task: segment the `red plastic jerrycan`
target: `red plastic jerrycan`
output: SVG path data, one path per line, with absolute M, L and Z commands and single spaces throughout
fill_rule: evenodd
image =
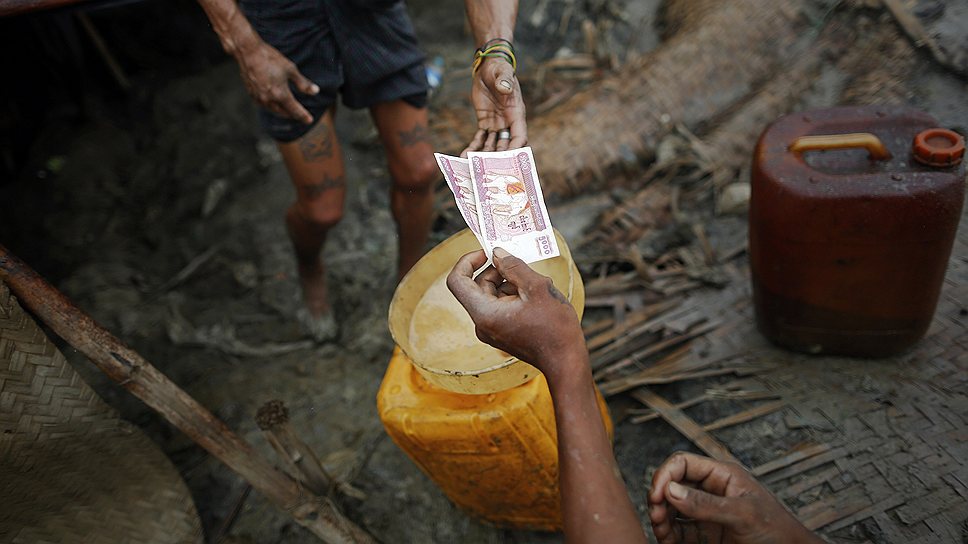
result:
M 868 357 L 888 356 L 909 347 L 924 335 L 933 317 L 963 205 L 965 170 L 961 162 L 965 147 L 963 136 L 938 127 L 936 119 L 908 107 L 842 107 L 787 115 L 766 128 L 757 145 L 752 166 L 749 241 L 755 313 L 760 331 L 775 343 L 798 351 Z

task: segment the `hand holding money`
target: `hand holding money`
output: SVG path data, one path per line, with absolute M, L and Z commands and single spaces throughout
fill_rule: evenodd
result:
M 456 199 L 458 208 L 468 226 L 477 237 L 488 258 L 492 257 L 493 249 L 499 246 L 529 263 L 557 256 L 560 254 L 543 197 L 531 148 L 525 148 L 496 152 L 469 152 L 467 160 L 435 153 L 442 172 Z
M 447 278 L 447 286 L 474 321 L 477 335 L 480 340 L 534 365 L 553 383 L 562 376 L 575 375 L 574 369 L 566 367 L 571 362 L 580 361 L 587 372 L 587 359 L 577 358 L 573 355 L 585 353 L 584 338 L 577 314 L 564 295 L 554 287 L 551 279 L 536 272 L 523 261 L 498 247 L 494 250 L 493 263 L 474 278 L 474 272 L 486 264 L 487 258 L 483 251 L 469 253 L 461 258 Z

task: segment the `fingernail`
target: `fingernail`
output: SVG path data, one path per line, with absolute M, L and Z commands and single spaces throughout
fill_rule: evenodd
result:
M 493 254 L 497 257 L 502 259 L 507 257 L 510 256 L 510 253 L 503 249 L 499 247 L 495 247 L 493 251 Z
M 317 85 L 313 85 L 311 88 L 312 95 L 313 94 L 318 94 L 320 90 L 319 86 Z
M 510 82 L 506 80 L 501 80 L 499 83 L 500 86 L 509 91 L 513 88 Z
M 674 482 L 670 482 L 668 489 L 669 495 L 678 500 L 685 500 L 688 493 L 688 489 L 684 486 L 681 485 Z

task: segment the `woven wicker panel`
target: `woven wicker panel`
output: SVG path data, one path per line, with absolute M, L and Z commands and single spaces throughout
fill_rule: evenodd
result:
M 0 483 L 0 543 L 169 543 L 202 542 L 200 522 L 188 490 L 170 461 L 136 427 L 121 420 L 78 375 L 0 281 Z

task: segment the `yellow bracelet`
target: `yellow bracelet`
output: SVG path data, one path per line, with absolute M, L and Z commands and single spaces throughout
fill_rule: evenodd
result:
M 472 75 L 475 74 L 485 58 L 492 57 L 497 57 L 504 58 L 512 65 L 512 69 L 516 70 L 516 56 L 515 58 L 513 47 L 508 44 L 498 43 L 475 51 L 475 56 L 472 68 Z
M 483 57 L 496 52 L 503 53 L 509 57 L 513 68 L 516 70 L 516 59 L 513 47 L 503 44 L 497 44 L 490 46 L 482 51 L 479 51 L 478 56 Z
M 515 65 L 515 61 L 508 53 L 501 51 L 495 51 L 490 53 L 483 53 L 477 56 L 474 65 L 474 69 L 475 73 L 479 66 L 483 61 L 484 58 L 488 58 L 493 57 L 502 58 L 514 67 Z

